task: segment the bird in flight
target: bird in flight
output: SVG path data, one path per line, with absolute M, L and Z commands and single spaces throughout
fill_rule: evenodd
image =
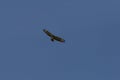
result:
M 61 42 L 65 42 L 65 40 L 59 37 L 54 35 L 47 30 L 45 29 L 43 29 L 43 33 L 44 32 L 50 37 L 52 42 L 55 40 Z

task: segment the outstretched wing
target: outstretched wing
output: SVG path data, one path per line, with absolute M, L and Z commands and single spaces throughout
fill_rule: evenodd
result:
M 54 39 L 61 42 L 65 42 L 65 40 L 64 39 L 57 36 L 54 36 Z
M 43 29 L 43 30 L 46 34 L 52 38 L 53 37 L 55 36 L 47 30 Z

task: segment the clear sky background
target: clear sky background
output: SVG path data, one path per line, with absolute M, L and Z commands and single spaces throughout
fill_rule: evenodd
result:
M 3 1 L 1 0 L 0 3 L 0 80 L 120 80 L 120 0 L 35 0 L 18 0 L 20 1 L 15 0 Z M 65 43 L 51 42 L 48 36 L 43 33 L 42 29 L 47 29 L 51 32 L 65 39 L 66 41 Z

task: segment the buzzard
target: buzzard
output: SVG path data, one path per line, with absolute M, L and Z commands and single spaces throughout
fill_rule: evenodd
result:
M 55 40 L 61 42 L 65 42 L 65 40 L 59 37 L 54 35 L 47 30 L 45 29 L 43 29 L 43 33 L 44 32 L 50 37 L 52 42 Z

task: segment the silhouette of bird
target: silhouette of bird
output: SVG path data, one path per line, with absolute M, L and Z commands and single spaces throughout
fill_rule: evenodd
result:
M 47 30 L 45 29 L 43 29 L 43 33 L 44 32 L 50 37 L 52 42 L 55 40 L 61 42 L 65 42 L 65 40 L 59 37 L 54 35 Z

